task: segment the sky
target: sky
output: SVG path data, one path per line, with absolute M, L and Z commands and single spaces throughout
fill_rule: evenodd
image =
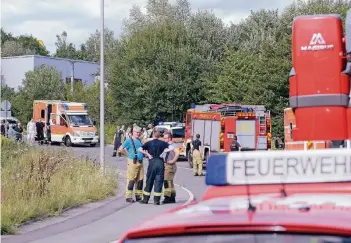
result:
M 100 28 L 100 0 L 1 0 L 1 27 L 15 35 L 27 34 L 31 34 L 38 39 L 43 41 L 45 45 L 52 55 L 55 51 L 55 47 L 56 35 L 66 31 L 68 35 L 67 40 L 79 47 L 95 30 Z M 192 10 L 211 10 L 226 23 L 237 23 L 244 18 L 248 16 L 251 10 L 257 10 L 262 8 L 282 10 L 294 0 L 190 0 Z M 137 5 L 143 8 L 147 5 L 147 0 L 105 0 L 105 26 L 114 31 L 117 36 L 122 32 L 121 28 L 123 19 L 127 18 L 130 10 L 133 5 Z

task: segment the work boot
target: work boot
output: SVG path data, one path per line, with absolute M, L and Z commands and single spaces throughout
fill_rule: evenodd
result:
M 176 198 L 176 194 L 174 193 L 172 193 L 170 199 L 171 204 L 172 203 L 176 203 L 175 196 Z
M 195 172 L 194 176 L 198 176 L 197 172 L 196 174 Z
M 160 201 L 154 201 L 154 205 L 160 205 Z
M 119 151 L 118 156 L 119 157 L 121 157 L 121 153 Z
M 136 198 L 136 202 L 138 202 L 142 200 L 142 198 L 143 197 L 139 196 L 134 197 Z
M 148 204 L 148 200 L 147 202 L 144 198 L 143 200 L 139 201 L 139 203 L 144 204 Z
M 144 204 L 148 204 L 148 203 L 150 196 L 147 196 L 143 195 L 143 199 L 140 201 L 139 202 L 139 203 Z
M 130 203 L 134 203 L 135 202 L 132 198 L 128 198 L 127 197 L 126 202 Z
M 113 153 L 112 157 L 116 157 L 116 154 L 118 153 L 114 152 Z
M 165 204 L 171 203 L 171 197 L 165 196 L 164 195 L 164 201 L 163 199 L 162 203 Z

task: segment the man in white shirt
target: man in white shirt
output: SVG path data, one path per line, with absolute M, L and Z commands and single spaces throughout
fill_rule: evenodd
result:
M 169 147 L 170 151 L 166 153 L 164 153 L 165 166 L 164 179 L 164 197 L 163 204 L 175 203 L 176 192 L 174 184 L 174 177 L 176 173 L 177 169 L 176 163 L 179 157 L 180 152 L 179 151 L 178 147 L 172 140 L 172 135 L 170 132 L 166 132 L 168 133 L 165 133 L 163 138 L 165 142 L 169 143 Z
M 27 139 L 29 143 L 33 143 L 35 142 L 36 130 L 36 123 L 35 123 L 33 118 L 28 122 L 27 127 Z

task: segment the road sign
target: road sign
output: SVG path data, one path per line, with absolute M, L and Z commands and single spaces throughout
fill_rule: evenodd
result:
M 4 100 L 1 104 L 1 110 L 6 111 L 10 111 L 12 106 L 10 102 L 6 100 Z

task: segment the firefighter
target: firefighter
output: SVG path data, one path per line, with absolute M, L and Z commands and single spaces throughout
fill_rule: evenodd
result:
M 153 125 L 151 124 L 149 124 L 148 127 L 147 134 L 147 138 L 152 138 Z
M 241 146 L 237 141 L 237 136 L 234 136 L 232 142 L 230 144 L 230 150 L 233 151 L 241 151 L 242 147 Z
M 127 179 L 127 187 L 125 196 L 126 198 L 126 202 L 132 203 L 136 202 L 133 199 L 133 193 L 134 185 L 137 184 L 135 192 L 135 197 L 136 201 L 140 201 L 142 198 L 142 194 L 144 174 L 143 159 L 143 154 L 137 151 L 141 148 L 142 144 L 139 138 L 141 131 L 141 127 L 134 127 L 132 136 L 126 139 L 119 149 L 120 152 L 128 153 Z
M 118 126 L 117 125 L 116 131 L 114 137 L 114 148 L 112 157 L 116 157 L 118 148 L 119 148 L 122 142 L 123 134 L 123 130 Z M 119 151 L 118 154 L 119 158 L 121 155 L 121 154 Z
M 176 192 L 174 184 L 174 179 L 177 169 L 176 163 L 179 157 L 179 151 L 178 147 L 172 140 L 172 134 L 169 132 L 164 134 L 164 140 L 169 143 L 169 148 L 173 150 L 168 152 L 167 152 L 165 156 L 165 163 L 164 184 L 164 197 L 163 204 L 174 203 L 175 203 Z
M 164 169 L 165 171 L 164 159 L 160 156 L 164 152 L 168 152 L 167 148 L 168 148 L 169 144 L 163 141 L 159 140 L 159 132 L 157 129 L 153 129 L 153 135 L 154 139 L 145 143 L 139 150 L 141 152 L 146 155 L 149 159 L 149 163 L 147 171 L 146 180 L 146 185 L 144 189 L 143 196 L 143 200 L 139 202 L 146 205 L 150 198 L 152 188 L 154 187 L 154 205 L 160 205 L 160 202 L 164 180 Z
M 16 141 L 22 141 L 22 137 L 23 129 L 20 122 L 18 121 L 17 125 L 15 127 L 14 125 L 14 130 L 16 133 Z
M 41 120 L 40 118 L 36 124 L 37 140 L 38 138 L 39 144 L 43 144 L 44 136 L 44 129 L 45 125 Z
M 203 161 L 202 157 L 203 157 L 200 151 L 203 151 L 202 146 L 202 144 L 200 140 L 200 136 L 198 133 L 196 136 L 196 141 L 195 139 L 192 143 L 193 148 L 192 146 L 193 165 L 193 170 L 194 176 L 203 176 Z

